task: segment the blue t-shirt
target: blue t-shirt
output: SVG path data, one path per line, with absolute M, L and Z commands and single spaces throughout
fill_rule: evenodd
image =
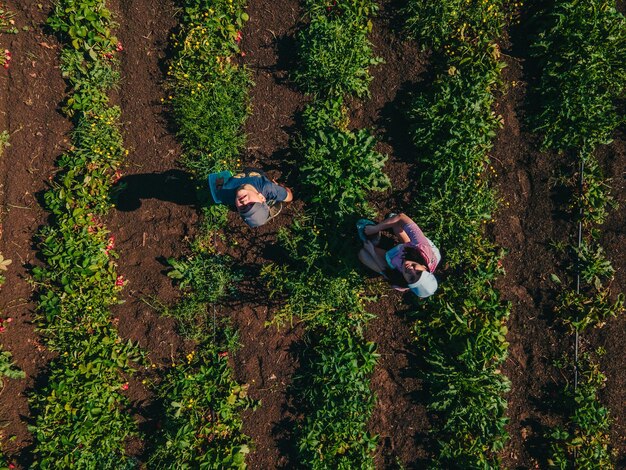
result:
M 265 176 L 258 172 L 253 171 L 246 173 L 241 173 L 233 176 L 225 182 L 220 192 L 220 199 L 226 204 L 235 205 L 235 192 L 242 184 L 250 184 L 269 201 L 279 202 L 285 200 L 288 195 L 287 190 L 283 187 L 274 183 Z

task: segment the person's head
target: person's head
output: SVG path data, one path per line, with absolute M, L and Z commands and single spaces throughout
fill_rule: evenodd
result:
M 249 184 L 245 184 L 236 189 L 235 196 L 235 207 L 246 224 L 252 227 L 257 227 L 266 223 L 270 218 L 270 210 L 265 198 L 261 193 L 257 191 L 255 187 Z
M 438 285 L 437 281 L 434 275 L 430 272 L 427 261 L 421 251 L 415 247 L 406 247 L 403 256 L 402 274 L 410 290 L 419 297 L 423 298 L 428 297 L 434 293 L 437 289 Z

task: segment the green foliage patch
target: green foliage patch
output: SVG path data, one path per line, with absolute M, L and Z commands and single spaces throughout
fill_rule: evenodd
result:
M 576 149 L 586 152 L 600 144 L 609 143 L 616 128 L 624 122 L 624 116 L 619 114 L 615 105 L 615 100 L 623 96 L 626 89 L 626 20 L 623 15 L 617 12 L 613 1 L 596 0 L 587 2 L 573 1 L 559 2 L 547 13 L 549 22 L 532 46 L 533 55 L 542 71 L 541 78 L 534 88 L 541 110 L 533 119 L 534 128 L 544 135 L 544 146 L 561 151 Z

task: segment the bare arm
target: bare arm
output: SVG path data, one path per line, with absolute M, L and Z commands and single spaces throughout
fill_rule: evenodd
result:
M 402 227 L 407 224 L 413 223 L 412 219 L 403 213 L 401 213 L 384 220 L 378 224 L 374 225 L 369 225 L 364 228 L 365 235 L 370 236 L 375 234 L 383 230 L 392 229 L 394 233 L 400 238 L 403 243 L 409 243 L 410 239 Z
M 287 192 L 287 196 L 284 200 L 283 202 L 291 202 L 293 199 L 293 194 L 290 188 L 289 188 L 285 186 L 284 188 L 285 188 Z

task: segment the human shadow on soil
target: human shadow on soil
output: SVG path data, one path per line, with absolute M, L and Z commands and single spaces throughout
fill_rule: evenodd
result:
M 124 212 L 134 211 L 140 207 L 143 199 L 154 199 L 179 205 L 194 206 L 198 205 L 198 193 L 196 189 L 200 183 L 194 179 L 191 174 L 181 170 L 172 169 L 161 173 L 148 173 L 128 175 L 121 178 L 112 188 L 111 195 L 116 204 L 117 209 Z
M 115 201 L 117 210 L 125 212 L 130 212 L 140 208 L 142 199 L 153 199 L 185 206 L 195 206 L 198 202 L 198 194 L 196 190 L 198 183 L 190 174 L 181 170 L 169 170 L 162 173 L 143 173 L 125 176 L 120 179 L 111 190 L 111 198 Z
M 298 59 L 298 41 L 294 33 L 280 36 L 276 38 L 275 43 L 277 54 L 277 60 L 274 66 L 267 67 L 264 69 L 271 73 L 277 85 L 285 85 L 294 90 L 299 90 L 294 82 L 291 75 L 292 71 L 297 70 L 299 66 Z M 299 24 L 294 27 L 294 31 L 299 30 L 300 26 Z

